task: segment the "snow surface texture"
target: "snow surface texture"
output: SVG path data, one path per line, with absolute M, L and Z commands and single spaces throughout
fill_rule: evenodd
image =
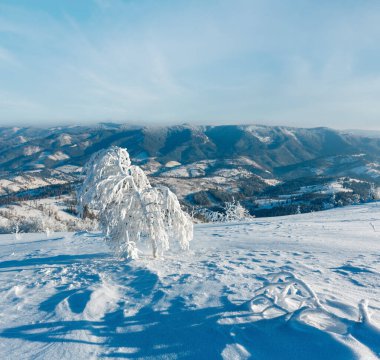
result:
M 98 358 L 171 359 L 379 359 L 380 353 L 380 204 L 374 203 L 316 213 L 266 219 L 261 218 L 248 223 L 196 225 L 194 239 L 189 253 L 171 254 L 159 259 L 145 258 L 127 263 L 114 258 L 98 234 L 80 233 L 57 233 L 48 238 L 41 234 L 24 234 L 17 240 L 11 235 L 0 235 L 0 359 L 93 359 Z

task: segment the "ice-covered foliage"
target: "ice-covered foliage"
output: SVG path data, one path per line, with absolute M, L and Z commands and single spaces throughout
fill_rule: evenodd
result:
M 234 201 L 225 203 L 225 208 L 224 206 L 225 214 L 225 220 L 226 222 L 235 221 L 241 221 L 248 220 L 252 218 L 249 213 L 248 210 L 241 205 L 240 202 L 233 200 Z
M 198 210 L 196 215 L 200 216 L 205 222 L 214 222 L 219 223 L 237 221 L 242 221 L 251 220 L 255 217 L 250 215 L 248 210 L 242 206 L 239 202 L 233 199 L 231 202 L 226 202 L 223 209 L 223 212 L 215 211 L 210 210 L 205 208 Z
M 182 249 L 187 249 L 193 236 L 193 225 L 189 216 L 182 210 L 176 195 L 166 187 L 162 186 L 152 187 L 148 179 L 140 167 L 132 165 L 127 150 L 122 148 L 113 146 L 113 147 L 95 153 L 85 167 L 86 178 L 78 194 L 79 213 L 83 214 L 83 210 L 87 207 L 98 212 L 101 226 L 111 246 L 119 253 L 131 258 L 137 258 L 139 253 L 138 244 L 145 240 L 149 242 L 155 257 L 169 249 L 170 241 L 176 241 Z
M 201 220 L 207 223 L 218 223 L 225 222 L 225 215 L 222 213 L 218 211 L 213 211 L 206 208 L 203 208 L 196 211 L 195 216 L 201 218 Z

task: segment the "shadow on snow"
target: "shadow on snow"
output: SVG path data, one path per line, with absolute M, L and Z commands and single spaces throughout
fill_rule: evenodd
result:
M 7 268 L 19 267 L 19 268 L 32 266 L 55 265 L 70 265 L 76 262 L 85 260 L 89 260 L 99 258 L 104 258 L 110 255 L 105 253 L 101 253 L 99 254 L 93 254 L 71 255 L 59 255 L 50 257 L 40 258 L 30 258 L 19 260 L 11 260 L 0 262 L 0 269 Z
M 124 315 L 130 305 L 120 300 L 116 310 L 108 313 L 99 321 L 80 320 L 60 321 L 31 324 L 5 329 L 0 334 L 4 338 L 11 338 L 34 342 L 49 343 L 74 343 L 104 347 L 103 357 L 118 358 L 146 358 L 219 359 L 227 345 L 239 343 L 249 350 L 254 359 L 266 359 L 276 357 L 283 359 L 318 359 L 331 358 L 333 353 L 335 359 L 353 359 L 357 356 L 346 346 L 330 334 L 305 324 L 296 327 L 283 317 L 273 319 L 242 323 L 238 319 L 249 315 L 243 307 L 230 302 L 226 296 L 221 298 L 221 305 L 202 309 L 188 307 L 181 295 L 172 300 L 169 307 L 164 310 L 154 310 L 153 307 L 167 295 L 159 282 L 158 276 L 149 270 L 115 262 L 105 265 L 108 271 L 118 272 L 121 284 L 126 281 L 136 303 L 149 299 L 148 303 L 132 316 Z M 60 287 L 60 291 L 40 304 L 39 309 L 46 312 L 52 312 L 61 301 L 68 299 L 71 311 L 75 313 L 83 312 L 92 292 L 86 288 L 70 290 Z M 64 263 L 105 256 L 103 254 L 74 256 L 64 255 L 49 258 L 2 262 L 0 267 L 22 266 Z M 98 341 L 94 341 L 77 337 L 78 331 L 84 331 L 96 337 Z

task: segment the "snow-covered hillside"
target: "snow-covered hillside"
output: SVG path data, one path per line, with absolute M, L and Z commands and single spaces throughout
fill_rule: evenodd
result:
M 129 263 L 114 258 L 98 233 L 57 233 L 47 238 L 42 234 L 24 234 L 17 240 L 11 235 L 0 235 L 0 359 L 89 359 L 96 358 L 177 359 L 378 359 L 380 353 L 380 204 L 362 205 L 288 217 L 262 218 L 249 223 L 214 225 L 197 225 L 190 251 L 154 260 L 148 257 Z
M 94 230 L 98 229 L 98 224 L 96 220 L 86 219 L 82 219 L 74 215 L 75 205 L 73 205 L 73 201 L 70 197 L 64 196 L 60 198 L 46 198 L 37 200 L 23 201 L 6 206 L 0 206 L 0 234 L 14 233 L 17 231 L 21 233 L 36 232 L 43 232 L 47 233 L 59 231 L 73 231 Z
M 31 200 L 60 195 L 69 195 L 82 180 L 81 168 L 95 152 L 113 146 L 127 148 L 134 164 L 140 166 L 148 176 L 151 184 L 168 186 L 177 196 L 184 208 L 200 211 L 221 209 L 227 201 L 237 200 L 255 217 L 275 216 L 323 210 L 327 208 L 367 202 L 376 198 L 371 190 L 380 187 L 380 138 L 366 133 L 343 132 L 325 128 L 310 128 L 306 129 L 278 126 L 248 125 L 227 125 L 197 126 L 188 124 L 164 126 L 137 126 L 129 124 L 103 124 L 87 126 L 58 126 L 50 128 L 16 127 L 0 127 L 0 205 L 8 205 L 20 200 Z M 271 206 L 260 206 L 265 202 Z M 331 187 L 332 183 L 341 185 Z

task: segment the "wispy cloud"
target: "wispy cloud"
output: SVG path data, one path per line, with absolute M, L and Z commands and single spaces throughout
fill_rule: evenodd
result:
M 11 64 L 15 63 L 15 58 L 13 54 L 8 50 L 4 48 L 0 47 L 0 62 L 5 62 Z
M 37 2 L 4 0 L 0 6 L 0 87 L 3 97 L 1 105 L 0 122 L 56 121 L 77 122 L 109 120 L 122 121 L 130 120 L 186 122 L 254 122 L 312 126 L 355 127 L 378 127 L 380 86 L 380 52 L 378 45 L 380 38 L 380 3 L 371 1 L 324 1 L 314 2 L 286 0 L 259 0 L 165 1 L 143 0 L 139 1 L 99 0 L 76 2 Z

